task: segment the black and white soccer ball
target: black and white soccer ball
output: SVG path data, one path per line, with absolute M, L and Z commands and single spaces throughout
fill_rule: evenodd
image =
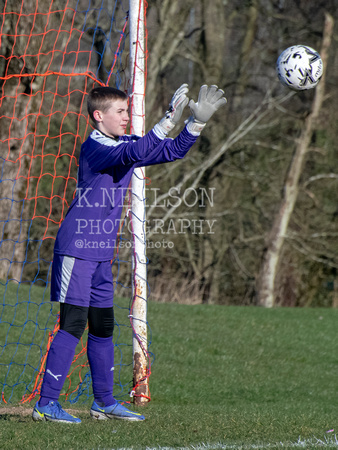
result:
M 315 87 L 321 79 L 323 72 L 323 62 L 318 52 L 309 46 L 301 45 L 296 45 L 288 48 L 281 53 L 277 60 L 276 67 L 278 77 L 282 84 L 294 90 L 298 91 L 311 89 Z

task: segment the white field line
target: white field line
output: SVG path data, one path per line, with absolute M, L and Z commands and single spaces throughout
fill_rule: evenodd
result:
M 258 444 L 234 444 L 218 443 L 214 444 L 202 443 L 185 447 L 146 447 L 146 450 L 240 450 L 263 449 L 291 449 L 302 448 L 307 450 L 309 449 L 338 448 L 338 437 L 335 435 L 329 435 L 322 438 L 314 437 L 307 439 L 298 438 L 298 441 L 294 442 L 289 441 L 289 442 L 264 443 Z

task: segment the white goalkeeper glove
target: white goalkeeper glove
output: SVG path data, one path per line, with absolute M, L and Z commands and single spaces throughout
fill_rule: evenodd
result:
M 226 98 L 222 95 L 224 95 L 224 91 L 220 89 L 215 85 L 211 85 L 209 88 L 207 85 L 203 85 L 200 90 L 197 103 L 194 102 L 194 100 L 190 100 L 189 105 L 192 115 L 187 121 L 187 128 L 190 133 L 195 134 L 200 134 L 206 123 L 216 111 L 227 103 Z
M 187 105 L 189 101 L 188 97 L 185 95 L 188 93 L 189 89 L 187 84 L 182 84 L 182 86 L 176 91 L 171 100 L 169 104 L 169 108 L 166 112 L 164 118 L 154 127 L 160 127 L 161 131 L 166 135 L 174 128 L 181 118 L 184 109 Z

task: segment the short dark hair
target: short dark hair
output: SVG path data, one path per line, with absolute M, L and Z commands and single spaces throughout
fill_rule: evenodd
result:
M 88 96 L 87 105 L 88 112 L 90 117 L 94 123 L 96 122 L 93 116 L 94 110 L 99 110 L 105 113 L 110 107 L 112 101 L 121 100 L 127 100 L 128 98 L 126 93 L 118 89 L 111 87 L 105 86 L 101 86 L 95 88 L 90 91 Z

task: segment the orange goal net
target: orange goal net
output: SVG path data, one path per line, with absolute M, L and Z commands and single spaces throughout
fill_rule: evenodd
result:
M 0 16 L 0 87 L 0 291 L 2 298 L 0 317 L 0 374 L 1 402 L 27 401 L 35 397 L 39 392 L 44 369 L 44 364 L 51 340 L 58 327 L 58 307 L 49 302 L 50 271 L 55 236 L 75 193 L 78 159 L 81 144 L 91 130 L 86 108 L 87 93 L 96 85 L 111 85 L 130 93 L 133 89 L 129 53 L 125 47 L 129 40 L 129 2 L 121 0 L 52 0 L 45 2 L 34 0 L 5 1 Z M 126 252 L 129 246 L 124 245 L 122 250 L 118 249 L 114 266 L 116 289 L 115 313 L 118 330 L 114 335 L 116 375 L 114 394 L 117 398 L 123 398 L 136 390 L 133 381 L 130 309 L 132 304 L 131 283 L 131 255 Z M 91 381 L 86 354 L 86 338 L 83 336 L 62 394 L 70 401 L 85 400 L 91 395 Z M 120 241 L 129 241 L 133 237 L 127 232 L 121 232 Z M 126 204 L 126 222 L 130 205 Z

